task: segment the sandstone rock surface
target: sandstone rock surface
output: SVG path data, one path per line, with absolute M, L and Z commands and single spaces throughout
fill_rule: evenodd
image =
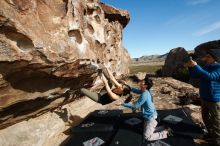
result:
M 54 110 L 59 106 L 72 101 L 79 97 L 78 89 L 82 87 L 91 87 L 97 83 L 97 69 L 100 62 L 104 62 L 109 66 L 111 70 L 120 74 L 124 74 L 128 73 L 128 66 L 130 58 L 127 50 L 123 48 L 122 41 L 122 30 L 129 21 L 129 15 L 127 11 L 122 11 L 100 3 L 96 0 L 83 0 L 79 1 L 69 0 L 1 0 L 0 3 L 0 130 L 20 121 L 43 114 L 49 110 Z M 112 15 L 117 15 L 116 19 L 113 19 Z
M 97 109 L 101 109 L 104 107 L 100 104 L 98 104 L 94 102 L 88 98 L 82 98 L 82 99 L 68 104 L 64 106 L 62 110 L 56 110 L 53 112 L 48 112 L 45 114 L 27 121 L 23 121 L 1 130 L 0 131 L 0 145 L 3 146 L 57 146 L 61 145 L 63 142 L 68 136 L 68 132 L 64 132 L 71 126 L 73 126 L 77 124 L 82 121 L 84 117 L 92 111 Z
M 184 61 L 186 57 L 187 59 L 188 53 L 184 48 L 179 47 L 179 48 L 172 49 L 168 54 L 164 65 L 162 69 L 162 76 L 170 77 L 174 77 L 176 79 L 187 82 L 189 79 L 189 75 L 187 67 L 184 66 Z

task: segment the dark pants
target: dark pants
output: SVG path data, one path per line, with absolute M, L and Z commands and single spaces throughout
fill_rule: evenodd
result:
M 102 91 L 98 93 L 90 91 L 90 90 L 83 88 L 81 89 L 81 93 L 88 97 L 94 101 L 98 103 L 103 104 L 103 105 L 111 103 L 112 101 L 108 94 L 106 90 L 102 90 Z
M 98 93 L 90 91 L 90 90 L 83 88 L 81 89 L 81 93 L 88 97 L 94 101 L 98 103 L 100 103 L 104 105 L 105 104 L 111 103 L 112 101 L 108 95 L 107 91 L 103 89 Z M 102 73 L 104 74 L 108 81 L 109 87 L 112 88 L 113 84 L 106 69 L 102 69 Z
M 214 142 L 216 146 L 220 146 L 220 102 L 209 102 L 202 100 L 202 115 L 203 121 L 209 133 L 213 139 Z

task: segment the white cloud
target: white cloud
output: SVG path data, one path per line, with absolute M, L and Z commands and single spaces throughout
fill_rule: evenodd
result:
M 188 14 L 182 14 L 174 17 L 165 22 L 164 24 L 169 26 L 176 27 L 191 26 L 192 26 L 204 21 L 207 16 L 207 14 L 199 13 L 195 12 L 197 13 L 190 14 L 192 13 Z
M 201 36 L 212 32 L 220 29 L 220 21 L 217 22 L 212 24 L 206 27 L 195 33 L 196 36 Z
M 212 0 L 189 0 L 188 4 L 191 5 L 198 5 L 207 3 L 211 1 Z

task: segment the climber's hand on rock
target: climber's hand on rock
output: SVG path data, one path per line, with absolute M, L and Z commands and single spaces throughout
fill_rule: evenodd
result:
M 189 67 L 193 67 L 197 65 L 197 62 L 196 62 L 192 60 L 191 60 L 187 62 L 187 66 Z

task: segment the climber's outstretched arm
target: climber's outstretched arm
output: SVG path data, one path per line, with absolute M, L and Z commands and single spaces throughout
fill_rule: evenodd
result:
M 109 76 L 113 83 L 118 87 L 122 88 L 122 84 L 119 83 L 115 78 L 112 73 L 107 67 L 108 66 L 104 65 L 105 69 L 106 69 Z
M 107 91 L 108 94 L 112 100 L 116 100 L 120 98 L 119 96 L 112 92 L 111 88 L 109 87 L 108 82 L 105 76 L 102 74 L 102 79 L 105 85 L 105 87 Z

